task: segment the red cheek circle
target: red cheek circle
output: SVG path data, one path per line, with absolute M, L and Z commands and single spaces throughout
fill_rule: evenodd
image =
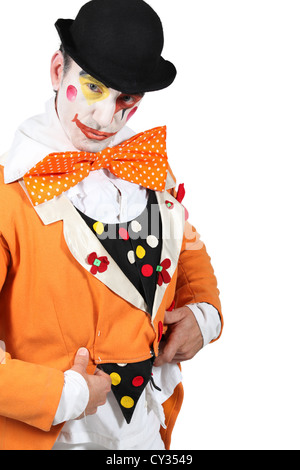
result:
M 128 115 L 127 120 L 127 122 L 131 119 L 136 112 L 138 108 L 139 107 L 136 107 L 132 109 Z
M 67 90 L 67 98 L 70 102 L 74 102 L 76 100 L 77 94 L 77 90 L 74 86 L 70 85 Z

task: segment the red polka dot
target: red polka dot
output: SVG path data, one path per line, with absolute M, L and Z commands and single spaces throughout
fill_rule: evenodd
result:
M 148 277 L 152 276 L 153 272 L 153 267 L 150 265 L 147 264 L 142 267 L 141 271 L 144 277 Z
M 122 239 L 125 240 L 129 240 L 129 235 L 128 231 L 124 228 L 121 227 L 119 230 L 119 234 Z
M 132 381 L 132 385 L 135 387 L 140 387 L 144 382 L 144 378 L 142 376 L 139 376 L 135 377 Z

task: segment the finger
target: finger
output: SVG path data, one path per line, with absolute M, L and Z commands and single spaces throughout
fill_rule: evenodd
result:
M 91 410 L 90 410 L 87 411 L 86 409 L 85 416 L 95 415 L 97 412 L 98 408 L 95 408 Z
M 176 336 L 177 335 L 171 334 L 168 339 L 168 340 L 165 345 L 162 352 L 159 354 L 158 358 L 154 361 L 154 366 L 158 367 L 165 363 L 171 363 L 180 345 L 178 343 Z
M 103 371 L 98 369 L 95 373 L 95 374 L 97 377 L 101 377 L 106 380 L 110 385 L 112 381 L 111 376 L 107 374 Z
M 74 364 L 71 370 L 73 370 L 82 374 L 86 373 L 86 371 L 89 361 L 89 353 L 87 349 L 85 348 L 80 348 L 77 353 L 75 357 Z
M 165 313 L 164 320 L 164 325 L 169 325 L 177 322 L 179 318 L 178 318 L 179 316 L 177 312 L 179 312 L 175 310 L 171 312 L 166 311 Z
M 111 377 L 107 374 L 101 369 L 99 369 L 97 368 L 94 375 L 96 375 L 102 377 L 107 377 L 105 378 L 109 377 L 109 378 Z
M 185 308 L 179 308 L 172 311 L 166 311 L 165 314 L 164 319 L 164 323 L 165 325 L 169 325 L 180 322 L 184 317 L 185 316 L 187 311 L 190 312 L 190 308 L 189 310 L 186 306 Z
M 177 354 L 173 357 L 172 362 L 174 364 L 175 364 L 183 362 L 188 361 L 194 357 L 194 355 Z
M 102 387 L 105 387 L 103 391 L 104 391 L 105 394 L 109 393 L 111 390 L 112 380 L 110 376 L 101 370 L 98 369 L 98 371 L 96 371 L 95 376 L 99 378 L 102 382 Z M 104 380 L 104 384 L 103 386 L 103 382 Z
M 87 416 L 94 415 L 97 413 L 98 409 L 99 408 L 94 408 L 90 410 L 88 410 L 86 409 L 84 413 L 82 413 L 79 417 L 75 419 L 75 421 L 83 419 L 87 417 Z
M 194 342 L 186 348 L 186 344 L 181 347 L 176 353 L 173 358 L 172 361 L 174 363 L 182 362 L 190 360 L 195 357 L 197 353 L 201 350 L 203 346 L 203 342 L 201 341 L 202 342 L 196 341 L 198 342 Z

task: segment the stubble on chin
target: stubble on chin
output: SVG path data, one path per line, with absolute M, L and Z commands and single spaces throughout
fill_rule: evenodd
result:
M 94 141 L 85 137 L 85 138 L 82 139 L 77 141 L 78 142 L 73 142 L 73 144 L 78 151 L 84 152 L 95 153 L 100 152 L 106 148 L 109 147 L 112 142 L 113 138 L 105 139 L 107 140 L 101 142 L 97 141 Z

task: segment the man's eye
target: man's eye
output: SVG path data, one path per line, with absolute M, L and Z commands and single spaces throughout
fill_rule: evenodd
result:
M 101 89 L 95 84 L 90 83 L 86 85 L 88 86 L 88 88 L 93 92 L 98 93 L 102 93 Z
M 122 98 L 122 100 L 126 103 L 130 103 L 134 101 L 132 100 L 134 100 L 132 96 L 126 95 L 125 94 Z

